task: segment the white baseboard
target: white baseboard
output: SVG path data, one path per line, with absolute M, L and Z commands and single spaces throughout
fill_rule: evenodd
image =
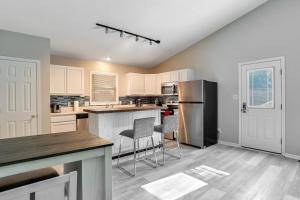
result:
M 287 153 L 285 153 L 284 156 L 288 158 L 297 159 L 295 160 L 300 160 L 300 156 L 298 155 L 291 154 Z
M 219 144 L 225 145 L 228 146 L 237 147 L 241 147 L 239 144 L 230 142 L 223 141 L 219 140 L 218 143 Z

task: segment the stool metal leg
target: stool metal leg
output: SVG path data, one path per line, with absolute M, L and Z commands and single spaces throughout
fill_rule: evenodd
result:
M 153 136 L 151 136 L 152 145 L 153 151 L 155 158 L 155 167 L 157 167 L 157 158 L 155 148 Z
M 134 146 L 134 172 L 133 176 L 137 175 L 136 174 L 136 160 L 137 162 L 136 153 L 136 140 L 135 139 L 133 140 Z
M 133 168 L 133 173 L 132 173 L 120 166 L 119 161 L 120 156 L 122 148 L 121 146 L 122 140 L 120 137 L 120 143 L 118 156 L 118 160 L 117 165 L 119 169 L 128 175 L 134 177 L 136 174 L 136 165 L 138 161 L 144 161 L 144 163 L 154 168 L 158 167 L 157 166 L 157 158 L 154 144 L 154 140 L 152 136 L 151 139 L 151 141 L 154 155 L 155 157 L 155 161 L 152 160 L 148 158 L 146 154 L 147 154 L 148 148 L 149 138 L 147 138 L 147 142 L 145 154 L 144 158 L 140 158 L 140 156 L 139 152 L 140 148 L 139 139 L 133 139 L 133 150 L 134 156 L 133 160 L 134 164 Z M 148 160 L 150 161 L 152 162 L 148 162 Z
M 164 135 L 165 134 L 161 133 L 161 150 L 163 158 L 162 161 L 163 159 L 162 163 L 159 163 L 162 167 L 165 163 L 165 142 Z
M 121 151 L 122 139 L 122 135 L 120 138 L 119 150 L 118 155 L 117 163 L 118 169 L 120 167 L 119 164 L 120 157 Z
M 149 138 L 147 138 L 146 146 L 144 154 L 145 158 L 147 155 L 148 150 Z

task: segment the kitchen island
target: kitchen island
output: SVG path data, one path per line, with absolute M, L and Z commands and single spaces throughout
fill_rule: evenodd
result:
M 130 106 L 126 106 L 110 108 L 94 108 L 84 109 L 84 111 L 89 113 L 89 132 L 90 132 L 98 136 L 109 140 L 113 142 L 114 144 L 112 148 L 112 155 L 115 156 L 118 154 L 120 139 L 119 133 L 127 129 L 133 129 L 134 120 L 140 118 L 155 117 L 155 125 L 161 125 L 161 108 L 163 107 L 146 105 L 141 107 Z M 133 151 L 133 141 L 127 138 L 122 138 L 122 154 L 129 153 Z M 154 141 L 156 145 L 158 145 L 161 137 L 159 133 L 154 132 Z M 140 139 L 140 148 L 143 149 L 146 147 L 147 139 Z
M 101 199 L 106 200 L 112 200 L 112 181 L 111 146 L 114 144 L 104 139 L 85 132 L 69 132 L 67 133 L 62 133 L 33 136 L 15 138 L 3 139 L 0 140 L 0 178 L 44 168 L 56 165 L 64 165 L 64 171 L 66 174 L 77 170 L 78 177 L 77 184 L 77 200 L 97 200 Z

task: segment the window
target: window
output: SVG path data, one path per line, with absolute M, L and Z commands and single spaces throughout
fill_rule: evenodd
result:
M 263 68 L 265 69 L 260 69 L 248 70 L 247 73 L 247 91 L 248 107 L 253 108 L 274 108 L 274 69 L 272 68 Z
M 91 72 L 90 79 L 91 90 L 90 99 L 90 104 L 93 105 L 113 104 L 118 102 L 118 78 L 116 74 L 104 73 L 95 72 Z

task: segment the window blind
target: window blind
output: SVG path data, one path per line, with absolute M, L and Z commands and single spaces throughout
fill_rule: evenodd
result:
M 91 76 L 91 104 L 96 104 L 113 103 L 117 102 L 117 76 L 113 74 L 97 73 L 92 73 Z

